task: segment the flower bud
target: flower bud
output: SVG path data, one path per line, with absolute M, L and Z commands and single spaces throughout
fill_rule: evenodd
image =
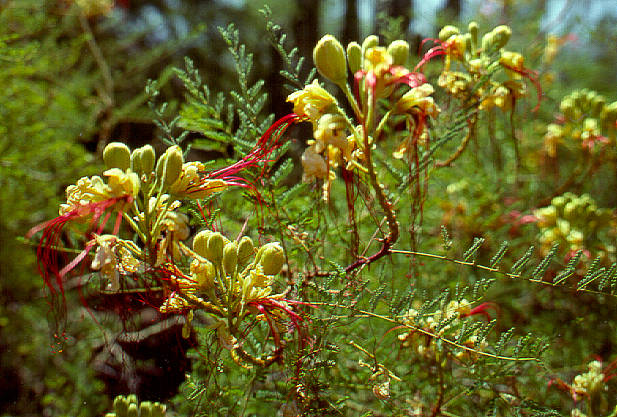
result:
M 207 243 L 210 236 L 213 232 L 209 230 L 203 230 L 196 234 L 193 240 L 193 251 L 200 256 L 205 258 L 207 255 Z
M 362 58 L 364 58 L 368 50 L 375 47 L 379 45 L 379 38 L 375 35 L 368 35 L 370 36 L 366 37 L 361 46 Z
M 217 232 L 213 232 L 209 237 L 207 243 L 207 259 L 216 264 L 220 264 L 223 256 L 224 238 L 221 234 Z
M 138 403 L 138 399 L 136 394 L 131 394 L 126 397 L 129 404 L 135 403 L 136 404 Z
M 280 272 L 285 262 L 284 252 L 279 242 L 272 242 L 261 247 L 257 255 L 258 261 L 262 266 L 264 275 L 274 275 Z
M 409 45 L 406 41 L 402 40 L 395 40 L 388 46 L 387 51 L 391 56 L 393 65 L 399 65 L 403 66 L 406 65 L 409 55 Z
M 512 32 L 509 26 L 504 25 L 500 25 L 492 30 L 493 35 L 494 45 L 499 49 L 505 46 L 508 42 L 511 36 Z
M 477 48 L 478 44 L 478 38 L 479 26 L 477 22 L 473 21 L 469 23 L 468 27 L 468 31 L 471 36 L 471 45 L 473 49 Z
M 152 417 L 164 417 L 165 415 L 166 410 L 166 406 L 159 403 L 160 402 L 155 402 L 152 407 L 151 416 Z
M 604 108 L 606 104 L 606 98 L 601 95 L 596 95 L 593 99 L 591 103 L 591 108 L 592 112 L 595 116 L 599 116 Z
M 145 401 L 140 403 L 140 408 L 139 406 L 140 412 L 139 417 L 150 417 L 152 416 L 151 411 L 152 413 L 152 403 L 148 401 Z
M 176 145 L 167 149 L 166 153 L 167 157 L 165 161 L 165 165 L 163 171 L 163 181 L 165 185 L 169 185 L 175 182 L 179 178 L 182 168 L 184 162 L 181 148 Z
M 128 410 L 126 416 L 129 417 L 139 417 L 139 410 L 137 404 L 133 403 L 131 403 L 128 408 Z
M 116 413 L 107 413 L 106 412 L 105 417 L 118 417 Z
M 344 83 L 347 78 L 347 66 L 345 52 L 339 41 L 333 35 L 324 35 L 313 50 L 313 58 L 315 66 L 321 75 L 333 82 L 337 84 Z
M 254 245 L 252 240 L 249 236 L 244 236 L 240 241 L 237 250 L 238 263 L 243 265 L 247 262 L 250 257 L 254 252 Z
M 103 157 L 105 165 L 109 169 L 114 168 L 118 168 L 124 171 L 130 167 L 130 161 L 131 157 L 129 148 L 124 143 L 118 142 L 110 142 L 105 148 L 103 152 Z
M 447 41 L 451 36 L 460 34 L 460 30 L 456 27 L 451 25 L 445 25 L 440 31 L 438 35 L 438 38 L 442 41 Z
M 150 145 L 146 145 L 141 147 L 141 151 L 140 155 L 141 165 L 142 172 L 147 175 L 148 175 L 152 172 L 154 168 L 155 158 L 155 153 L 154 148 Z
M 129 402 L 126 397 L 122 396 L 118 396 L 114 399 L 113 406 L 114 410 L 117 416 L 125 416 L 127 412 L 129 404 Z
M 141 176 L 143 172 L 141 161 L 141 156 L 142 150 L 143 149 L 139 148 L 133 151 L 130 156 L 130 166 L 131 170 Z
M 347 47 L 347 58 L 350 71 L 354 74 L 361 69 L 362 61 L 362 50 L 360 46 L 357 42 L 350 42 Z
M 234 275 L 237 267 L 238 261 L 238 247 L 237 243 L 232 241 L 232 242 L 227 243 L 223 249 L 223 267 L 226 274 L 232 276 Z
M 566 119 L 573 120 L 576 118 L 575 106 L 574 101 L 570 98 L 566 98 L 561 101 L 560 105 L 560 109 L 563 113 L 566 118 Z

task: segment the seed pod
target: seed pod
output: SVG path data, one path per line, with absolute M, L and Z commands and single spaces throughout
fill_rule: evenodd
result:
M 460 34 L 460 30 L 456 27 L 451 25 L 445 25 L 440 31 L 438 35 L 438 38 L 442 41 L 447 41 L 451 36 Z
M 240 240 L 237 251 L 238 264 L 243 265 L 245 264 L 254 252 L 254 245 L 252 240 L 249 236 L 245 236 Z
M 344 83 L 347 78 L 347 64 L 344 49 L 338 40 L 333 35 L 324 35 L 313 50 L 313 58 L 315 66 L 321 75 L 333 82 L 337 84 Z
M 131 403 L 128 408 L 127 415 L 127 417 L 139 417 L 139 411 L 138 407 L 136 403 Z
M 409 55 L 409 45 L 407 41 L 401 40 L 395 40 L 388 46 L 387 51 L 392 57 L 392 63 L 395 65 L 399 65 L 403 66 L 407 64 L 408 59 Z
M 223 250 L 223 267 L 226 274 L 232 276 L 234 275 L 237 267 L 238 261 L 238 247 L 237 243 L 232 241 L 226 244 Z
M 354 74 L 361 69 L 362 61 L 362 50 L 359 44 L 355 41 L 349 43 L 347 47 L 347 59 L 350 70 Z
M 207 247 L 207 251 L 206 255 L 207 259 L 219 266 L 222 259 L 223 253 L 223 248 L 225 243 L 222 235 L 217 232 L 213 232 L 208 239 Z
M 110 142 L 105 148 L 103 152 L 103 157 L 105 165 L 108 169 L 114 168 L 118 168 L 124 171 L 130 167 L 130 161 L 131 157 L 129 148 L 124 143 L 118 142 Z
M 208 239 L 213 232 L 209 230 L 204 230 L 196 234 L 193 240 L 193 251 L 199 255 L 205 258 L 207 257 L 207 245 Z
M 261 247 L 258 256 L 258 261 L 262 266 L 264 274 L 269 275 L 274 275 L 278 274 L 281 270 L 285 262 L 285 258 L 284 253 L 282 248 L 278 242 L 273 242 L 265 245 Z
M 113 403 L 113 407 L 115 412 L 118 417 L 121 417 L 126 416 L 127 411 L 128 411 L 129 402 L 126 397 L 122 396 L 117 396 L 114 401 Z

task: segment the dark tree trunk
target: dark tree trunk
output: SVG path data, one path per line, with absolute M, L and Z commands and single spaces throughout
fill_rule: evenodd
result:
M 314 2 L 302 0 L 296 0 L 296 15 L 294 21 L 294 35 L 301 54 L 308 60 L 307 64 L 312 63 L 312 50 L 318 39 L 319 31 L 319 18 L 321 5 L 321 1 Z M 312 65 L 306 65 L 307 69 Z
M 343 44 L 346 46 L 349 42 L 353 41 L 362 42 L 359 38 L 358 15 L 357 0 L 346 0 L 346 7 L 342 38 Z
M 459 0 L 447 0 L 444 6 L 443 10 L 446 14 L 449 19 L 453 19 L 455 20 L 459 18 L 461 14 L 461 1 Z

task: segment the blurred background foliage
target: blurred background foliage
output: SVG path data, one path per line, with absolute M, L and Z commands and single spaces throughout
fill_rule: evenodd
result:
M 20 240 L 32 226 L 54 216 L 66 186 L 79 177 L 101 170 L 100 150 L 111 140 L 125 141 L 132 147 L 150 143 L 162 147 L 144 89 L 148 79 L 158 79 L 162 98 L 169 103 L 165 114 L 172 117 L 185 99 L 185 91 L 171 69 L 190 57 L 213 92 L 237 89 L 235 67 L 217 28 L 233 22 L 254 59 L 251 82 L 264 78 L 269 98 L 264 112 L 280 116 L 290 111 L 280 74 L 281 59 L 269 43 L 260 9 L 266 1 L 240 0 L 81 0 L 0 0 L 0 389 L 0 411 L 3 415 L 92 416 L 108 411 L 112 396 L 131 386 L 111 388 L 95 376 L 97 354 L 106 340 L 99 327 L 84 318 L 91 313 L 83 309 L 70 318 L 68 347 L 59 353 L 54 346 L 54 324 L 48 324 L 49 308 L 34 262 L 34 251 Z M 525 66 L 538 70 L 544 95 L 538 112 L 532 113 L 535 98 L 531 94 L 512 117 L 495 110 L 487 115 L 472 149 L 457 161 L 457 171 L 438 170 L 424 209 L 425 246 L 436 245 L 440 225 L 445 224 L 462 247 L 483 234 L 492 253 L 505 238 L 519 251 L 540 238 L 540 227 L 520 221 L 521 217 L 550 204 L 552 198 L 566 191 L 591 194 L 597 206 L 614 211 L 617 201 L 617 162 L 614 149 L 588 160 L 564 147 L 555 158 L 547 157 L 543 144 L 546 127 L 558 115 L 561 98 L 580 88 L 590 88 L 607 97 L 609 102 L 617 100 L 617 11 L 613 0 L 581 2 L 565 0 L 420 1 L 416 0 L 271 0 L 272 19 L 288 32 L 288 44 L 300 47 L 300 54 L 310 60 L 313 46 L 325 31 L 336 35 L 344 43 L 378 32 L 384 43 L 397 38 L 407 39 L 417 52 L 423 38 L 435 38 L 441 26 L 474 19 L 487 30 L 498 24 L 510 24 L 515 35 L 510 43 L 529 58 Z M 614 300 L 608 298 L 577 295 L 576 300 L 553 291 L 535 292 L 524 284 L 515 283 L 493 289 L 490 297 L 501 300 L 503 326 L 515 324 L 549 336 L 558 353 L 549 361 L 553 369 L 577 370 L 594 355 L 613 360 L 617 349 Z M 429 289 L 454 288 L 460 268 L 439 266 Z M 614 259 L 615 233 L 605 231 L 598 238 Z M 556 407 L 566 401 L 557 391 L 549 391 L 543 398 Z M 229 391 L 216 401 L 233 409 L 236 393 Z M 177 385 L 161 388 L 157 399 L 169 400 Z M 200 355 L 194 363 L 196 376 L 208 362 Z M 518 142 L 519 163 L 508 132 L 514 132 Z M 303 142 L 311 133 L 298 128 L 294 133 Z M 174 403 L 188 414 L 190 409 L 179 396 Z M 591 164 L 567 182 L 580 164 Z M 549 35 L 554 36 L 554 51 L 547 52 Z M 239 374 L 233 384 L 243 386 L 245 376 Z M 548 380 L 538 377 L 535 386 L 545 387 Z M 433 64 L 427 66 L 427 76 L 436 75 Z M 275 385 L 276 381 L 264 380 L 262 386 Z M 568 186 L 555 195 L 559 183 Z M 292 156 L 299 161 L 300 145 Z M 150 358 L 150 367 L 162 366 Z M 555 329 L 555 320 L 565 325 Z M 182 389 L 190 391 L 191 380 Z

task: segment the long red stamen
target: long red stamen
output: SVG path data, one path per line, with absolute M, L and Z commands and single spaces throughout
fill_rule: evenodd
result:
M 77 206 L 68 212 L 49 221 L 33 227 L 25 237 L 30 238 L 40 231 L 44 231 L 37 246 L 37 264 L 38 270 L 43 279 L 45 284 L 49 289 L 52 295 L 56 294 L 57 289 L 64 295 L 62 279 L 68 272 L 76 267 L 86 256 L 94 245 L 89 243 L 84 250 L 72 261 L 60 270 L 58 263 L 57 254 L 59 245 L 64 227 L 70 221 L 87 217 L 91 215 L 93 219 L 89 222 L 93 226 L 97 224 L 105 212 L 106 213 L 96 230 L 97 234 L 101 234 L 108 220 L 111 213 L 106 211 L 119 201 L 129 200 L 130 196 L 119 197 Z M 52 281 L 53 278 L 55 285 Z
M 532 112 L 536 112 L 539 108 L 542 98 L 542 94 L 543 94 L 537 71 L 531 70 L 527 68 L 516 68 L 502 63 L 501 65 L 506 68 L 526 78 L 536 87 L 537 95 L 537 102 L 536 106 L 532 110 Z

